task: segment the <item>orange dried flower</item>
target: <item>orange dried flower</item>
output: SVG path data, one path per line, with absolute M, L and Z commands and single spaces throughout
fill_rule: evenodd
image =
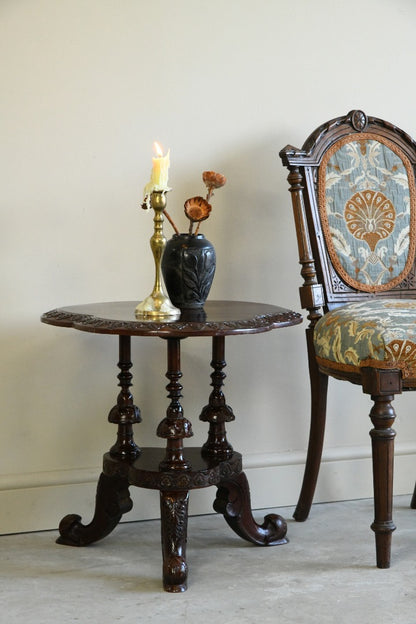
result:
M 226 182 L 226 178 L 221 174 L 217 173 L 213 171 L 205 171 L 202 175 L 202 179 L 208 190 L 206 198 L 208 202 L 214 193 L 214 189 L 220 188 L 220 187 L 224 186 Z
M 225 185 L 226 181 L 226 177 L 224 175 L 211 171 L 205 171 L 202 175 L 203 182 L 209 190 L 219 188 Z
M 203 197 L 197 196 L 187 200 L 184 205 L 185 213 L 192 223 L 200 222 L 208 218 L 210 213 L 212 209 L 211 205 Z

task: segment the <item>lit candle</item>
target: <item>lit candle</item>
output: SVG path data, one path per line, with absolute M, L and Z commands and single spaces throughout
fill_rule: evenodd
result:
M 169 155 L 170 155 L 169 149 L 167 153 L 164 157 L 163 152 L 157 141 L 153 145 L 158 156 L 152 158 L 153 167 L 152 168 L 150 181 L 146 186 L 144 190 L 145 199 L 154 191 L 166 191 L 170 190 L 168 186 L 168 174 L 170 163 Z

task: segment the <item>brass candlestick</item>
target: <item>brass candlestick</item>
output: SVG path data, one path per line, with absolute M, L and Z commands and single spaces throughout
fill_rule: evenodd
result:
M 162 191 L 153 191 L 150 198 L 151 206 L 154 211 L 154 233 L 150 240 L 150 245 L 153 253 L 155 264 L 155 281 L 152 293 L 141 302 L 137 306 L 135 310 L 136 317 L 141 318 L 179 318 L 180 314 L 180 310 L 173 306 L 168 296 L 164 293 L 161 276 L 161 259 L 166 243 L 166 239 L 163 233 L 163 223 L 164 221 L 163 212 L 166 207 L 166 194 Z

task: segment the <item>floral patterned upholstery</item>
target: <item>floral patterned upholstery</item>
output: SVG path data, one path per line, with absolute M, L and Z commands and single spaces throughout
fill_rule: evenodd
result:
M 409 272 L 414 259 L 416 231 L 416 215 L 414 178 L 411 164 L 405 154 L 392 142 L 369 133 L 361 133 L 358 137 L 353 135 L 336 142 L 326 153 L 319 168 L 318 180 L 319 210 L 328 252 L 335 269 L 346 284 L 357 290 L 375 292 L 390 289 L 403 280 Z
M 360 367 L 367 366 L 382 368 L 401 369 L 404 377 L 416 377 L 416 300 L 379 298 L 357 303 L 350 303 L 325 314 L 317 323 L 314 330 L 314 343 L 318 363 L 327 367 L 348 372 L 359 372 Z

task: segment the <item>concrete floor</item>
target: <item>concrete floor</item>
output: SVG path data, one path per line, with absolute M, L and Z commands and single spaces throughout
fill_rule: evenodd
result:
M 261 522 L 264 514 L 274 511 L 288 519 L 289 545 L 265 548 L 253 546 L 237 537 L 219 514 L 189 518 L 187 558 L 189 566 L 189 588 L 184 594 L 167 594 L 161 588 L 161 553 L 158 521 L 122 524 L 106 539 L 84 549 L 55 545 L 56 531 L 0 536 L 0 598 L 2 622 L 17 624 L 63 624 L 75 622 L 81 624 L 139 623 L 240 624 L 297 623 L 416 624 L 416 511 L 409 509 L 410 497 L 395 497 L 394 519 L 398 527 L 393 537 L 392 567 L 387 571 L 375 568 L 374 538 L 369 526 L 373 518 L 371 500 L 314 505 L 310 519 L 305 524 L 291 521 L 292 507 L 254 513 L 256 520 Z

